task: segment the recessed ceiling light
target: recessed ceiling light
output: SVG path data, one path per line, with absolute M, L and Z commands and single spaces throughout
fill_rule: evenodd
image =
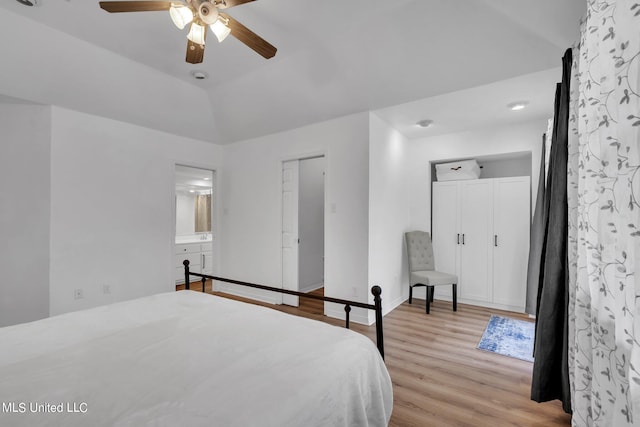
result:
M 194 189 L 190 189 L 189 192 L 191 193 L 195 193 L 195 190 Z
M 209 180 L 212 178 L 207 177 L 202 178 L 205 180 Z
M 191 72 L 191 75 L 197 80 L 204 80 L 208 78 L 208 74 L 203 71 L 197 70 L 195 70 Z
M 519 102 L 514 102 L 507 105 L 507 107 L 513 111 L 516 111 L 524 109 L 528 104 L 528 102 L 526 101 L 517 101 Z
M 427 128 L 431 126 L 433 124 L 433 120 L 425 119 L 417 122 L 416 125 L 423 128 Z

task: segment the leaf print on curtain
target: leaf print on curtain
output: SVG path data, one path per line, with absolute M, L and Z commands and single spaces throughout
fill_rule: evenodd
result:
M 589 1 L 586 19 L 582 27 L 580 48 L 572 74 L 579 83 L 577 92 L 572 92 L 570 123 L 568 175 L 569 236 L 568 243 L 569 273 L 569 375 L 572 388 L 573 426 L 623 426 L 640 425 L 640 285 L 637 275 L 640 264 L 640 4 L 635 0 Z

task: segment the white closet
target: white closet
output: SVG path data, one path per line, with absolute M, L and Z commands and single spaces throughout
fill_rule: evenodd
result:
M 524 312 L 526 293 L 526 279 L 529 245 L 530 213 L 530 177 L 511 177 L 458 181 L 434 182 L 432 194 L 432 235 L 436 270 L 457 274 L 459 279 L 458 288 L 458 298 L 459 302 L 515 311 Z M 436 291 L 436 298 L 451 299 L 451 291 L 440 286 Z

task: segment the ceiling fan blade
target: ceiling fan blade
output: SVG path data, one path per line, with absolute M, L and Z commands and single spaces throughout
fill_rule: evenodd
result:
M 110 13 L 127 12 L 135 12 L 156 11 L 169 10 L 172 3 L 171 1 L 102 1 L 98 3 L 102 9 Z
M 256 1 L 254 0 L 222 0 L 218 5 L 217 3 L 217 8 L 221 10 L 230 8 L 239 5 L 246 3 Z
M 231 34 L 243 43 L 265 58 L 268 59 L 276 55 L 277 49 L 265 40 L 250 30 L 245 26 L 225 13 L 220 12 L 220 16 L 229 21 L 228 22 L 228 26 L 231 30 Z
M 190 40 L 186 40 L 188 41 L 186 55 L 186 62 L 194 64 L 202 63 L 204 55 L 205 45 L 201 45 L 193 42 Z

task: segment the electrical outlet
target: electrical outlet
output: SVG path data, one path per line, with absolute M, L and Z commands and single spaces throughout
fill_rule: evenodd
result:
M 84 297 L 83 293 L 83 289 L 79 288 L 74 290 L 74 299 L 83 299 Z
M 109 284 L 103 284 L 103 294 L 107 295 L 110 294 L 111 294 L 111 288 Z

